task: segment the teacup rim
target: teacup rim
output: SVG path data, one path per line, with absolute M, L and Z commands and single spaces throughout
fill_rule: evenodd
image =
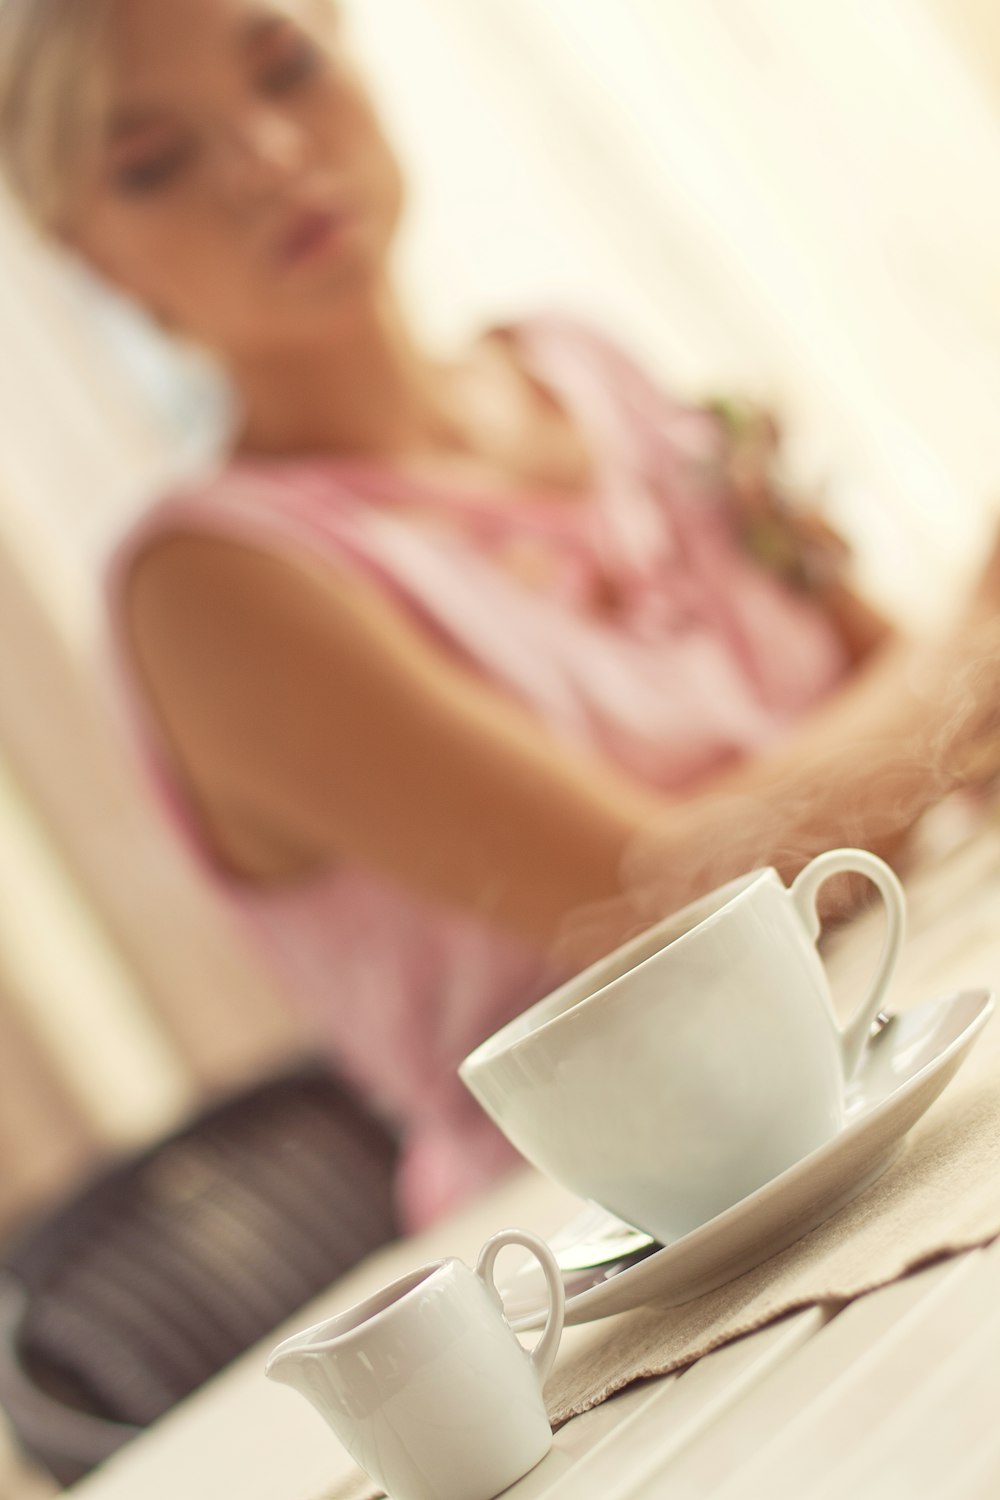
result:
M 748 895 L 751 889 L 769 878 L 786 888 L 774 866 L 760 866 L 733 878 L 647 927 L 557 986 L 486 1038 L 464 1058 L 458 1067 L 459 1076 L 465 1084 L 482 1068 L 537 1041 L 547 1039 L 558 1026 L 577 1024 L 581 1012 L 602 1008 L 621 984 L 668 951 L 693 942 L 720 920 L 725 912 Z M 685 914 L 728 891 L 732 892 L 695 924 L 627 970 L 526 1030 L 521 1029 L 533 1014 L 552 1004 L 565 989 L 585 981 L 588 975 L 610 963 L 660 927 L 682 919 Z M 509 1041 L 503 1039 L 516 1032 Z

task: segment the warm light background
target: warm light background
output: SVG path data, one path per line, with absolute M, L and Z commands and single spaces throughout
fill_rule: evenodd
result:
M 483 0 L 355 0 L 347 9 L 412 179 L 412 205 L 399 271 L 426 337 L 447 349 L 486 320 L 553 303 L 601 320 L 685 393 L 744 388 L 774 403 L 787 423 L 793 472 L 804 482 L 827 482 L 830 510 L 858 543 L 862 577 L 896 613 L 924 622 L 953 602 L 989 531 L 1000 491 L 1000 21 L 991 0 Z M 220 442 L 226 406 L 206 372 L 172 362 L 136 319 L 44 253 L 0 204 L 0 1228 L 26 1204 L 57 1190 L 100 1144 L 141 1138 L 169 1123 L 204 1087 L 253 1073 L 298 1043 L 269 987 L 149 816 L 102 696 L 97 571 L 102 550 L 123 518 Z

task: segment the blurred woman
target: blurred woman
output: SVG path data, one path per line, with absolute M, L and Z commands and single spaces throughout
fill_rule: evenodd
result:
M 509 1150 L 460 1090 L 453 1068 L 471 1047 L 560 976 L 658 914 L 757 862 L 790 872 L 820 848 L 854 841 L 892 854 L 920 812 L 956 783 L 993 739 L 997 652 L 990 581 L 953 637 L 922 657 L 894 639 L 843 582 L 841 549 L 814 519 L 787 511 L 770 481 L 772 435 L 764 422 L 684 405 L 664 392 L 603 332 L 550 313 L 485 331 L 460 359 L 438 360 L 419 345 L 392 283 L 391 254 L 406 195 L 398 163 L 351 56 L 341 16 L 326 0 L 0 0 L 0 147 L 10 183 L 31 217 L 170 329 L 209 348 L 229 372 L 242 415 L 228 462 L 183 493 L 166 496 L 121 543 L 108 577 L 110 608 L 147 756 L 175 817 L 337 1058 L 406 1135 L 401 1194 L 408 1223 L 425 1223 L 507 1164 Z

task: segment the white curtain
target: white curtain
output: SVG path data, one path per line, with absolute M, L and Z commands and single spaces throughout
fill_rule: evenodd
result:
M 926 612 L 955 589 L 989 529 L 1000 489 L 1000 55 L 988 54 L 991 8 L 976 0 L 347 0 L 348 19 L 411 177 L 411 210 L 399 256 L 400 278 L 427 339 L 447 349 L 485 321 L 553 303 L 604 323 L 685 393 L 746 388 L 784 415 L 793 471 L 805 481 L 829 481 L 829 507 L 861 545 L 865 573 L 893 608 Z M 17 652 L 0 653 L 0 745 L 84 882 L 98 928 L 129 949 L 137 1006 L 149 990 L 173 991 L 175 1032 L 203 974 L 202 996 L 215 995 L 216 1047 L 229 1031 L 221 973 L 238 992 L 243 1037 L 248 1013 L 270 1038 L 268 1000 L 228 958 L 220 970 L 218 929 L 195 922 L 183 871 L 155 852 L 109 728 L 102 738 L 88 718 L 84 764 L 74 754 L 72 724 L 87 712 L 56 686 L 74 672 L 82 700 L 95 687 L 96 558 L 124 516 L 221 441 L 227 399 L 202 365 L 170 356 L 137 317 L 42 251 L 8 208 L 0 209 L 0 565 L 21 585 L 17 618 L 10 618 L 10 590 L 0 590 L 0 637 L 17 631 Z M 163 1068 L 162 1101 L 176 1097 L 173 1066 Z M 48 671 L 35 673 L 32 653 L 43 652 Z

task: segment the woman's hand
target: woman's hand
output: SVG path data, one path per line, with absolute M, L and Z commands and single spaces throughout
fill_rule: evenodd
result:
M 875 648 L 886 643 L 892 633 L 886 617 L 858 593 L 850 581 L 852 548 L 815 505 L 791 497 L 780 477 L 780 427 L 771 413 L 747 403 L 714 403 L 714 409 L 724 429 L 723 481 L 734 521 L 745 548 L 758 565 L 798 591 L 810 595 L 831 620 L 855 665 L 865 660 Z
M 969 612 L 970 617 L 1000 618 L 1000 532 L 995 536 L 984 566 L 979 574 L 973 592 Z
M 941 704 L 940 739 L 957 787 L 977 792 L 993 792 L 1000 781 L 1000 548 L 995 547 L 981 576 L 968 611 L 944 643 L 931 670 L 927 696 Z
M 844 576 L 853 555 L 848 544 L 815 507 L 791 498 L 779 474 L 781 437 L 780 428 L 773 414 L 750 404 L 727 402 L 713 405 L 725 431 L 723 477 L 733 517 L 747 549 L 760 565 L 804 591 L 818 593 Z

